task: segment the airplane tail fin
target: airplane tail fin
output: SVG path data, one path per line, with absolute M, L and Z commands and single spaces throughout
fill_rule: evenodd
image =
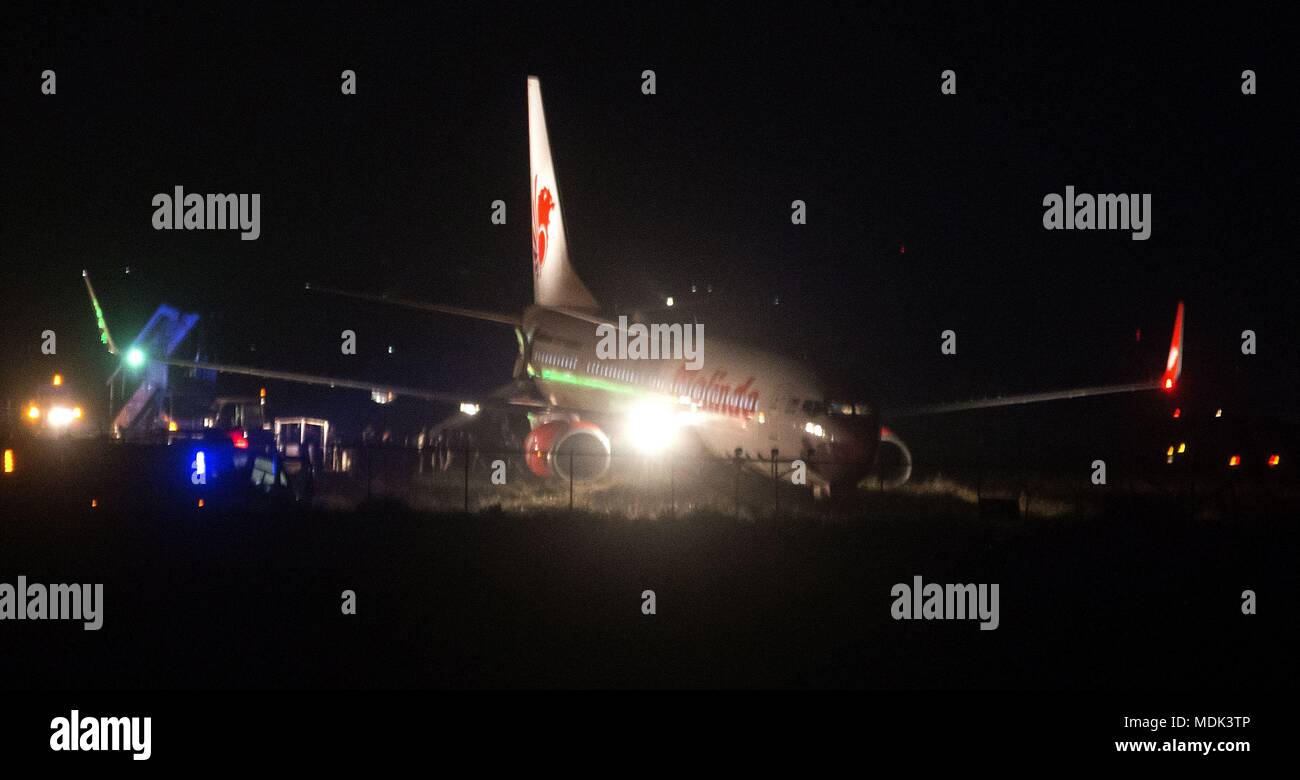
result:
M 528 104 L 532 246 L 535 303 L 542 306 L 582 310 L 594 310 L 598 308 L 596 301 L 573 270 L 570 261 L 562 209 L 546 126 L 539 78 L 528 76 Z

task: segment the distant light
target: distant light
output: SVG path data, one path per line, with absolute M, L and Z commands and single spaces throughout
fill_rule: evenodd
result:
M 760 411 L 758 414 L 758 424 L 765 424 L 766 421 L 764 412 Z
M 1172 457 L 1174 453 L 1174 446 L 1170 445 L 1166 453 L 1167 457 L 1172 458 Z
M 1169 390 L 1173 388 L 1173 382 L 1172 378 L 1166 378 L 1164 384 L 1164 389 Z
M 263 399 L 267 397 L 267 391 L 265 387 L 261 387 L 259 391 L 259 398 Z
M 54 373 L 52 380 L 52 385 L 59 388 L 63 383 L 63 379 L 61 373 Z
M 1232 455 L 1229 459 L 1228 464 L 1231 467 L 1235 467 L 1239 466 L 1241 461 L 1240 456 L 1236 455 Z
M 1222 409 L 1220 408 L 1221 409 L 1216 409 L 1215 415 L 1216 419 L 1222 417 Z
M 178 424 L 173 420 L 168 422 L 168 428 L 167 428 L 169 432 L 178 432 Z
M 392 402 L 394 399 L 394 393 L 375 389 L 371 391 L 371 401 L 377 404 L 386 404 Z
M 674 307 L 674 298 L 670 295 L 666 300 L 666 307 Z
M 387 348 L 387 353 L 389 354 L 393 354 L 394 352 L 394 347 L 390 344 Z
M 804 431 L 819 438 L 824 438 L 824 430 L 822 426 L 809 421 L 805 425 Z
M 139 347 L 133 347 L 128 350 L 126 358 L 128 366 L 135 368 L 140 367 L 145 361 L 145 354 Z
M 77 419 L 81 419 L 83 415 L 83 411 L 81 407 L 78 406 L 73 408 L 73 416 Z
M 698 291 L 697 285 L 691 285 L 690 290 L 691 293 L 697 293 Z
M 1179 454 L 1183 454 L 1186 450 L 1186 446 L 1185 442 L 1179 444 L 1177 451 Z
M 1267 463 L 1269 467 L 1275 467 L 1279 465 L 1280 461 L 1280 456 L 1277 454 L 1272 454 L 1268 459 Z
M 477 404 L 464 402 L 459 405 L 459 411 L 467 415 L 473 416 L 479 413 L 481 407 Z
M 39 407 L 34 404 L 28 407 L 27 413 L 27 417 L 32 420 L 39 419 L 41 413 Z
M 92 499 L 91 504 L 91 508 L 97 508 L 98 504 L 97 499 Z
M 1179 408 L 1175 408 L 1174 413 L 1173 411 L 1172 417 L 1176 419 L 1181 417 L 1181 409 Z
M 200 498 L 197 503 L 198 508 L 202 508 L 206 505 L 204 499 Z
M 15 457 L 13 449 L 5 449 L 3 455 L 3 473 L 8 474 L 14 473 L 15 469 Z

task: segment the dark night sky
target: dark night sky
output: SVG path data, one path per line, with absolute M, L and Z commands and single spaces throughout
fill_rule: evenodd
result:
M 491 327 L 306 296 L 303 281 L 515 312 L 530 300 L 525 75 L 541 76 L 575 265 L 601 302 L 624 311 L 711 284 L 715 292 L 692 308 L 714 335 L 730 332 L 808 360 L 829 375 L 895 405 L 1133 379 L 1156 373 L 1178 299 L 1188 300 L 1187 391 L 1238 395 L 1294 417 L 1296 336 L 1295 64 L 1293 27 L 1244 11 L 1192 20 L 1172 4 L 1144 19 L 1092 10 L 1048 18 L 1036 7 L 857 15 L 802 6 L 763 19 L 747 7 L 699 15 L 651 10 L 577 17 L 551 2 L 451 13 L 215 10 L 161 17 L 143 6 L 115 5 L 111 14 L 55 10 L 5 30 L 0 118 L 5 159 L 0 194 L 1 370 L 5 395 L 19 393 L 51 371 L 38 346 L 42 329 L 58 331 L 61 368 L 82 378 L 106 370 L 79 275 L 89 268 L 120 342 L 162 301 L 202 313 L 212 358 L 448 388 L 484 389 L 509 378 L 514 337 Z M 261 192 L 262 239 L 245 243 L 233 232 L 153 231 L 150 199 L 180 183 L 190 192 Z M 1081 192 L 1151 192 L 1153 237 L 1142 243 L 1119 231 L 1044 231 L 1041 199 L 1071 183 Z M 363 354 L 351 362 L 338 355 L 338 331 L 358 329 Z M 1260 354 L 1245 359 L 1235 347 L 1243 327 L 1259 332 Z M 1238 74 L 1249 66 L 1259 73 L 1259 95 L 1243 97 Z M 359 96 L 339 95 L 339 71 L 359 72 Z M 939 356 L 939 332 L 958 331 L 958 357 Z M 508 203 L 509 225 L 492 226 L 488 206 L 497 197 Z M 958 96 L 940 95 L 940 70 L 957 70 Z M 39 95 L 39 73 L 57 70 L 58 96 Z M 808 225 L 790 225 L 790 200 L 808 202 Z M 658 95 L 641 95 L 639 73 L 656 69 Z

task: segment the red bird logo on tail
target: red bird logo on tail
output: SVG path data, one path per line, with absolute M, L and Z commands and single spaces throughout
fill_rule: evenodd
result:
M 540 270 L 544 265 L 546 258 L 546 252 L 551 212 L 555 206 L 553 197 L 549 189 L 544 187 L 538 192 L 537 187 L 537 179 L 535 175 L 533 186 L 533 243 L 535 272 Z

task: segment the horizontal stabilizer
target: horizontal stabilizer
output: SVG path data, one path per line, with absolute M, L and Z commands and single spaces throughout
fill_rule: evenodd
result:
M 385 295 L 379 295 L 349 291 L 306 283 L 305 288 L 311 291 L 360 300 L 387 304 L 402 307 L 497 323 L 517 327 L 523 322 L 519 316 L 441 304 L 429 303 Z

